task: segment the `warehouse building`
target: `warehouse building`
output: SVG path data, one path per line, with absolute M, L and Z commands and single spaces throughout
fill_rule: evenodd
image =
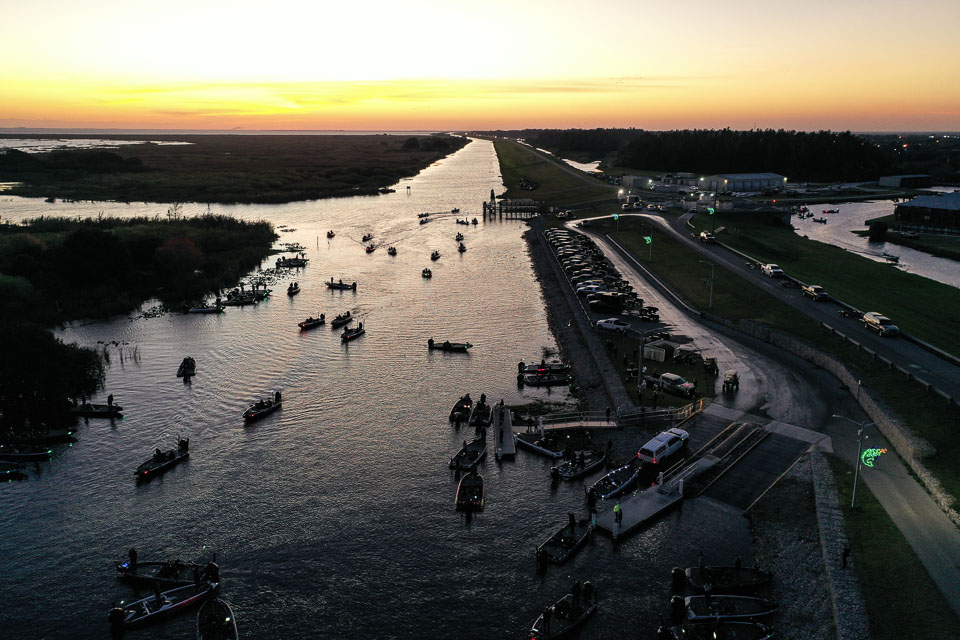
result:
M 878 181 L 879 186 L 883 187 L 898 188 L 916 188 L 930 185 L 930 176 L 926 174 L 913 174 L 907 175 L 881 176 Z
M 700 183 L 700 189 L 722 193 L 731 192 L 761 192 L 767 190 L 781 190 L 786 186 L 787 177 L 773 173 L 734 173 L 730 174 L 718 174 L 701 178 Z
M 960 232 L 960 191 L 947 194 L 920 196 L 911 200 L 897 205 L 895 209 L 895 219 L 906 227 L 929 231 L 947 231 Z

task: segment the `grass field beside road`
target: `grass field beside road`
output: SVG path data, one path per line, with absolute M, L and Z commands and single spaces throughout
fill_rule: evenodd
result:
M 494 144 L 497 153 L 504 182 L 508 188 L 505 196 L 509 198 L 532 198 L 540 201 L 549 206 L 562 207 L 567 205 L 614 198 L 617 194 L 617 188 L 599 180 L 560 165 L 561 161 L 553 159 L 527 146 L 511 140 L 495 139 Z M 535 190 L 525 190 L 519 187 L 522 177 L 538 185 Z
M 779 264 L 787 274 L 804 282 L 823 285 L 831 295 L 863 311 L 878 311 L 889 317 L 903 330 L 949 352 L 960 352 L 960 289 L 906 272 L 890 265 L 873 261 L 835 246 L 803 238 L 788 228 L 745 215 L 718 215 L 715 224 L 725 229 L 717 235 L 718 240 L 761 261 Z M 710 229 L 714 221 L 706 213 L 697 213 L 692 220 L 697 230 Z
M 830 461 L 835 477 L 851 550 L 870 622 L 870 632 L 874 640 L 900 640 L 906 638 L 960 638 L 960 622 L 916 555 L 881 505 L 861 479 L 857 493 L 857 509 L 849 509 L 852 494 L 853 468 L 832 455 Z

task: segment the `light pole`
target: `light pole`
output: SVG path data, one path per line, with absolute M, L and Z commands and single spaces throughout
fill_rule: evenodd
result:
M 855 475 L 851 505 L 851 509 L 855 508 L 859 472 L 861 461 L 862 450 L 863 432 L 865 427 L 874 425 L 874 423 L 859 422 L 847 417 L 834 414 L 833 413 L 832 418 L 839 419 L 843 419 L 858 426 L 858 450 L 856 462 Z
M 644 381 L 643 374 L 644 344 L 645 344 L 644 339 L 647 334 L 660 331 L 660 328 L 655 328 L 640 332 L 640 343 L 637 373 L 638 383 L 637 381 L 638 402 L 640 402 L 642 397 L 642 385 Z
M 697 261 L 703 264 L 709 264 L 711 267 L 710 285 L 710 289 L 708 307 L 710 309 L 712 309 L 712 305 L 713 289 L 715 273 L 715 263 L 707 261 L 699 260 Z
M 653 229 L 651 225 L 646 223 L 642 223 L 640 227 L 645 227 L 649 229 L 651 235 L 643 237 L 645 240 L 649 248 L 649 253 L 648 262 L 652 263 L 652 247 L 653 233 Z

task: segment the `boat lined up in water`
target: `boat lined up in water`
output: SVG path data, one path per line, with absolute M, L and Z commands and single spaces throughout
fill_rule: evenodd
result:
M 238 633 L 235 616 L 229 603 L 217 597 L 209 597 L 201 606 L 197 614 L 197 640 L 238 640 Z
M 563 457 L 563 452 L 564 448 L 563 444 L 552 435 L 548 434 L 542 435 L 537 432 L 514 433 L 516 445 L 535 453 L 550 458 L 557 459 Z
M 220 298 L 216 298 L 214 305 L 210 305 L 204 302 L 194 307 L 188 308 L 188 313 L 195 314 L 218 314 L 224 312 L 224 306 Z
M 365 334 L 364 324 L 360 322 L 357 327 L 347 328 L 341 335 L 341 342 L 348 342 L 360 337 Z
M 581 590 L 578 598 L 572 593 L 568 593 L 561 598 L 541 614 L 533 624 L 529 633 L 530 640 L 551 640 L 569 637 L 587 621 L 595 612 L 598 606 L 595 590 L 591 582 L 584 582 L 582 589 L 577 582 L 577 588 Z
M 168 618 L 201 603 L 216 591 L 218 583 L 202 582 L 198 584 L 192 584 L 171 589 L 161 592 L 158 599 L 157 594 L 153 594 L 145 598 L 128 603 L 121 602 L 120 606 L 112 610 L 108 616 L 112 629 L 118 631 L 125 629 L 143 626 Z
M 485 457 L 487 450 L 486 438 L 479 436 L 472 441 L 464 441 L 462 448 L 449 462 L 449 468 L 454 469 L 468 470 L 478 463 Z
M 438 250 L 434 250 L 431 254 L 430 258 L 435 261 L 439 259 L 441 256 L 440 252 Z
M 196 583 L 195 572 L 198 574 L 204 571 L 204 565 L 196 563 L 177 560 L 167 561 L 139 561 L 134 564 L 131 560 L 127 560 L 116 564 L 117 576 L 118 580 L 139 588 L 159 585 L 162 590 Z
M 243 413 L 243 417 L 246 422 L 253 422 L 267 416 L 280 408 L 282 404 L 282 397 L 280 391 L 276 391 L 273 398 L 265 400 L 261 399 L 252 405 Z
M 309 261 L 309 259 L 302 252 L 298 255 L 290 258 L 285 257 L 276 259 L 275 266 L 278 268 L 296 268 L 305 267 Z
M 469 426 L 479 429 L 483 429 L 490 425 L 492 411 L 490 405 L 486 402 L 486 398 L 485 394 L 481 394 L 480 400 L 473 408 L 468 422 Z
M 543 561 L 555 564 L 563 564 L 575 554 L 586 542 L 591 530 L 590 521 L 585 519 L 577 520 L 573 513 L 568 513 L 569 521 L 543 543 L 537 547 L 536 553 L 538 558 Z
M 601 469 L 606 461 L 606 454 L 593 451 L 581 451 L 578 457 L 575 455 L 573 459 L 551 468 L 551 476 L 555 479 L 561 479 L 567 481 L 578 479 L 590 474 Z
M 485 491 L 483 477 L 474 470 L 460 478 L 456 494 L 455 503 L 457 511 L 481 511 L 484 505 Z
M 432 271 L 428 268 L 424 268 L 422 271 L 422 277 L 425 278 L 431 278 L 432 276 Z
M 538 374 L 528 375 L 518 374 L 518 383 L 530 386 L 543 386 L 548 387 L 552 386 L 567 385 L 572 382 L 572 376 L 564 373 L 544 373 L 546 374 L 536 373 Z
M 397 254 L 397 249 L 392 246 L 388 248 L 388 255 L 392 256 L 396 256 Z
M 633 484 L 639 476 L 641 470 L 641 466 L 638 460 L 634 459 L 626 464 L 610 472 L 599 479 L 594 484 L 589 490 L 594 491 L 596 496 L 601 499 L 606 500 L 614 497 L 623 492 Z
M 136 479 L 138 483 L 145 482 L 161 475 L 189 457 L 189 438 L 178 438 L 177 447 L 164 451 L 158 447 L 150 458 L 138 466 L 135 472 Z
M 330 324 L 332 329 L 336 329 L 352 321 L 353 317 L 350 310 L 338 315 L 332 320 Z
M 110 403 L 106 404 L 93 404 L 85 402 L 70 409 L 71 414 L 79 417 L 92 418 L 113 418 L 122 416 L 123 407 L 119 405 Z
M 732 621 L 754 621 L 771 615 L 776 612 L 778 608 L 775 602 L 766 598 L 722 594 L 708 596 L 704 595 L 683 597 L 674 595 L 671 599 L 671 610 L 676 618 L 683 619 L 696 623 Z
M 297 324 L 301 330 L 308 330 L 325 324 L 325 314 L 321 313 L 319 317 L 315 318 L 311 316 Z
M 464 422 L 468 421 L 471 411 L 473 405 L 473 401 L 470 397 L 469 392 L 459 398 L 451 411 L 449 418 L 450 422 L 459 421 Z
M 696 567 L 688 567 L 682 571 L 682 576 L 685 582 L 696 592 L 703 592 L 704 584 L 710 584 L 713 593 L 722 594 L 739 594 L 750 593 L 770 584 L 772 577 L 771 571 L 759 568 L 749 568 L 733 566 L 706 566 L 702 568 Z M 681 576 L 678 572 L 677 579 L 678 583 Z M 674 569 L 675 573 L 680 570 Z
M 13 463 L 36 462 L 44 462 L 49 460 L 52 456 L 53 452 L 51 449 L 27 447 L 28 448 L 18 448 L 7 445 L 0 445 L 0 461 Z
M 457 352 L 466 353 L 473 346 L 470 342 L 461 343 L 446 341 L 439 343 L 434 341 L 432 337 L 428 340 L 428 350 L 439 350 L 449 352 Z
M 357 282 L 348 283 L 344 283 L 342 279 L 336 282 L 331 276 L 331 279 L 325 283 L 328 289 L 339 290 L 351 290 L 356 291 L 357 287 Z
M 708 624 L 694 624 L 678 625 L 670 627 L 662 626 L 658 629 L 656 639 L 663 640 L 772 640 L 775 636 L 772 628 L 756 622 L 720 622 L 714 621 Z
M 9 462 L 0 462 L 0 482 L 4 481 L 21 480 L 25 479 L 28 477 L 25 471 L 25 467 L 20 464 Z
M 287 295 L 291 297 L 299 293 L 301 289 L 298 282 L 294 282 L 288 285 L 287 291 Z
M 372 240 L 373 236 L 372 232 L 367 234 L 362 235 L 362 242 L 367 242 L 371 240 Z

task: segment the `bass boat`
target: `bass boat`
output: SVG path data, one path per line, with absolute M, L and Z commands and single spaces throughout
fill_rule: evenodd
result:
M 197 640 L 238 640 L 238 633 L 235 616 L 229 603 L 217 597 L 213 597 L 206 600 L 197 613 Z
M 179 438 L 176 449 L 171 449 L 165 452 L 158 447 L 150 458 L 137 467 L 135 474 L 138 483 L 150 481 L 155 477 L 159 476 L 189 457 L 189 439 L 185 438 Z
M 482 476 L 474 471 L 472 471 L 462 477 L 458 485 L 455 502 L 457 511 L 480 511 L 483 509 L 485 494 L 484 484 Z

